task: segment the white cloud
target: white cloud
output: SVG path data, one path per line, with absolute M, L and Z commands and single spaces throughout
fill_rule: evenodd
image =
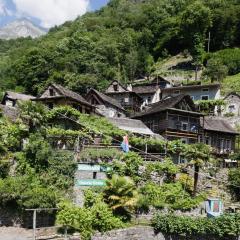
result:
M 15 3 L 18 14 L 25 16 L 29 16 L 37 18 L 41 21 L 42 26 L 47 28 L 51 27 L 55 25 L 59 25 L 63 23 L 68 20 L 74 20 L 78 16 L 82 15 L 88 10 L 89 4 L 89 0 L 13 0 L 14 4 Z M 0 0 L 0 4 L 1 2 L 3 0 Z M 1 9 L 1 4 L 0 7 Z
M 5 0 L 0 0 L 0 16 L 8 16 L 6 15 L 11 16 L 13 14 L 11 10 L 7 8 Z

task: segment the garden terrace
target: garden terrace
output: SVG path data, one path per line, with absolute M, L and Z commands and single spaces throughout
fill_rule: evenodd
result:
M 80 152 L 78 153 L 77 154 L 77 158 L 76 158 L 78 162 L 90 163 L 95 162 L 93 163 L 100 162 L 110 162 L 114 160 L 112 159 L 120 158 L 120 156 L 124 153 L 122 152 L 121 151 L 120 146 L 108 145 L 83 145 Z

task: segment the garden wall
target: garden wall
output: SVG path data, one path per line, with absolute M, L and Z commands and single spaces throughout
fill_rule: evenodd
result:
M 103 234 L 99 233 L 97 233 L 90 239 L 95 240 L 220 240 L 219 237 L 217 238 L 207 236 L 197 237 L 176 236 L 164 235 L 161 233 L 155 234 L 154 230 L 152 227 L 148 226 L 139 226 L 137 227 L 133 227 L 125 229 L 114 230 Z M 240 240 L 240 236 L 238 239 L 234 238 L 230 239 L 229 237 L 225 239 L 227 240 Z

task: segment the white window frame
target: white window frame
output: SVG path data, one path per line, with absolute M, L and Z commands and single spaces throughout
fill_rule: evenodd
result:
M 209 96 L 210 95 L 201 95 L 201 100 L 204 100 L 203 97 L 208 97 L 208 99 L 205 101 L 209 100 Z

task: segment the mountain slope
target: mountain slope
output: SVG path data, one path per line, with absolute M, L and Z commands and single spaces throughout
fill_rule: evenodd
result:
M 45 31 L 39 27 L 35 26 L 33 23 L 26 19 L 21 19 L 12 22 L 0 29 L 0 39 L 15 39 L 21 37 L 29 37 L 36 38 L 46 34 L 46 31 Z
M 126 83 L 136 79 L 145 77 L 152 73 L 163 74 L 168 71 L 172 77 L 173 70 L 182 77 L 191 79 L 195 68 L 185 62 L 179 62 L 177 58 L 170 65 L 167 70 L 164 64 L 163 69 L 159 64 L 181 52 L 188 52 L 195 55 L 192 62 L 197 61 L 201 63 L 203 56 L 207 50 L 208 39 L 208 32 L 211 32 L 210 51 L 214 52 L 227 47 L 232 48 L 240 46 L 240 17 L 240 2 L 236 0 L 221 1 L 190 0 L 111 0 L 107 6 L 98 11 L 88 13 L 72 22 L 67 22 L 61 26 L 50 29 L 48 34 L 40 38 L 32 40 L 26 39 L 20 39 L 0 42 L 0 70 L 0 89 L 11 89 L 15 85 L 23 87 L 26 92 L 34 95 L 42 91 L 49 82 L 54 82 L 65 86 L 80 93 L 84 93 L 91 87 L 103 90 L 109 82 L 115 79 Z M 186 67 L 190 71 L 185 71 Z

